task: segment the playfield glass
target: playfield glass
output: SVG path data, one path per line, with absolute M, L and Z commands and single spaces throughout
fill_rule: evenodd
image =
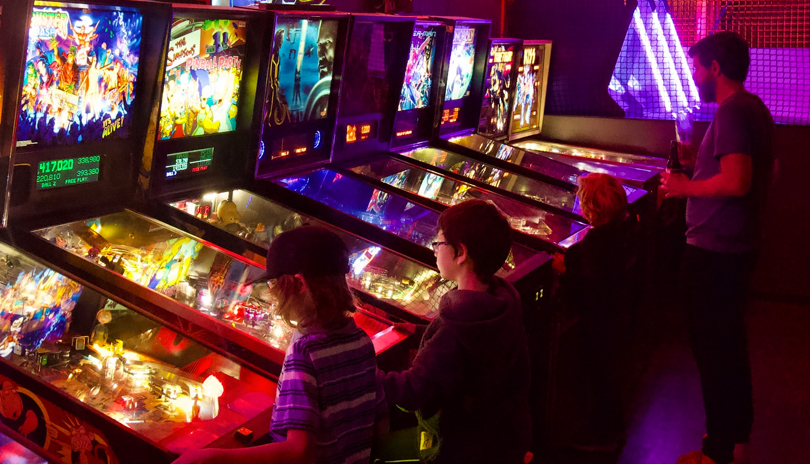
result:
M 438 213 L 410 202 L 399 196 L 390 194 L 365 183 L 328 169 L 322 169 L 306 174 L 294 176 L 274 181 L 286 188 L 313 199 L 385 230 L 393 234 L 427 248 L 437 235 Z
M 169 203 L 174 207 L 264 248 L 268 248 L 277 235 L 304 224 L 315 225 L 329 229 L 341 237 L 348 247 L 350 254 L 351 272 L 346 276 L 351 287 L 373 295 L 380 299 L 414 314 L 431 318 L 437 314 L 439 298 L 455 285 L 441 278 L 436 271 L 363 239 L 342 231 L 327 223 L 299 213 L 246 190 L 233 190 L 214 193 Z
M 464 26 L 456 26 L 453 36 L 453 40 L 449 62 L 445 96 L 446 101 L 459 100 L 469 95 L 469 89 L 472 81 L 475 56 L 476 30 L 474 27 Z
M 128 210 L 116 213 L 39 230 L 34 232 L 54 244 L 145 287 L 160 293 L 230 326 L 249 334 L 278 349 L 286 349 L 291 333 L 291 329 L 273 316 L 273 300 L 268 298 L 266 283 L 250 284 L 265 271 L 257 266 L 202 242 L 193 237 L 154 220 Z
M 437 168 L 453 172 L 486 184 L 536 200 L 544 204 L 558 208 L 562 210 L 581 214 L 575 206 L 576 192 L 500 169 L 490 164 L 478 161 L 472 158 L 452 152 L 434 148 L 419 148 L 402 154 L 417 161 L 426 163 Z
M 277 21 L 270 66 L 268 101 L 266 107 L 266 124 L 270 127 L 322 119 L 328 116 L 337 41 L 338 19 L 315 20 L 281 17 Z
M 67 145 L 128 137 L 131 126 L 140 55 L 142 15 L 134 9 L 94 7 L 82 9 L 64 6 L 48 7 L 37 7 L 33 9 L 28 35 L 19 118 L 17 122 L 17 147 Z
M 553 163 L 558 166 L 563 165 L 568 166 L 571 171 L 576 171 L 581 174 L 594 173 L 608 174 L 622 180 L 640 182 L 645 182 L 655 176 L 661 170 L 651 167 L 644 167 L 633 164 L 617 164 L 589 159 L 585 157 L 569 156 L 553 152 L 542 152 L 534 149 L 535 145 L 532 141 L 528 140 L 515 144 L 526 149 L 517 148 L 513 149 L 521 155 L 504 159 L 507 161 L 540 172 L 546 172 L 546 167 Z
M 273 404 L 274 383 L 250 371 L 142 314 L 92 290 L 5 245 L 0 243 L 0 277 L 2 305 L 0 357 L 54 388 L 119 422 L 137 434 L 177 454 L 191 447 L 204 446 L 262 413 L 266 413 Z M 49 423 L 41 403 L 32 399 L 27 389 L 7 390 L 4 384 L 3 395 L 4 412 L 0 418 L 5 425 L 21 431 L 33 442 L 43 447 L 48 427 L 66 425 Z M 65 441 L 64 448 L 71 450 L 71 440 L 86 438 L 75 430 L 54 436 Z
M 423 247 L 430 248 L 438 233 L 437 225 L 439 214 L 435 211 L 410 202 L 400 195 L 377 189 L 367 183 L 328 169 L 321 169 L 302 175 L 274 181 L 286 188 L 366 222 Z M 514 244 L 511 252 L 498 274 L 504 277 L 537 253 L 520 245 Z M 397 187 L 402 187 L 407 180 L 406 173 L 392 173 L 384 182 Z
M 660 172 L 666 168 L 666 159 L 649 156 L 622 153 L 555 143 L 538 140 L 523 140 L 514 142 L 514 145 L 531 151 L 542 152 L 546 154 L 554 155 L 562 161 L 566 157 L 582 159 L 589 162 L 595 161 L 619 165 L 634 166 L 640 169 L 646 169 Z
M 523 166 L 572 185 L 577 185 L 578 179 L 584 172 L 577 168 L 524 150 L 477 134 L 471 134 L 466 136 L 451 138 L 450 142 L 519 166 Z
M 235 130 L 246 45 L 246 22 L 227 19 L 198 19 L 174 17 L 167 52 L 159 124 L 159 139 L 167 139 L 230 132 Z
M 449 206 L 471 199 L 479 199 L 491 202 L 496 205 L 507 218 L 514 229 L 529 235 L 536 236 L 555 244 L 559 244 L 571 236 L 587 227 L 587 225 L 504 196 L 489 192 L 473 185 L 430 172 L 423 168 L 411 165 L 395 159 L 385 159 L 352 168 L 354 172 Z
M 432 74 L 434 67 L 437 29 L 433 26 L 416 24 L 411 40 L 408 60 L 398 110 L 403 111 L 428 107 L 434 76 Z

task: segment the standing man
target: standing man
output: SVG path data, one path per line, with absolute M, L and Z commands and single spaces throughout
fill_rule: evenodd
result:
M 772 150 L 775 127 L 770 112 L 758 97 L 746 91 L 743 84 L 748 72 L 750 57 L 746 41 L 736 33 L 720 32 L 702 39 L 689 50 L 694 66 L 694 77 L 702 102 L 718 102 L 718 108 L 698 150 L 691 180 L 683 174 L 664 174 L 662 182 L 668 197 L 688 198 L 686 214 L 687 231 L 681 278 L 687 312 L 691 344 L 700 374 L 707 428 L 702 449 L 680 457 L 678 464 L 712 464 L 747 463 L 746 449 L 753 421 L 751 378 L 743 311 L 747 301 L 746 291 L 756 260 L 761 239 L 759 219 L 774 162 Z

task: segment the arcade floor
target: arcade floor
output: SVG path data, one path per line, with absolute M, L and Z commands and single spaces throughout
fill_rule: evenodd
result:
M 639 359 L 630 383 L 625 408 L 627 420 L 627 441 L 623 451 L 612 455 L 567 451 L 559 451 L 539 462 L 546 464 L 666 464 L 676 462 L 678 456 L 698 448 L 704 431 L 704 417 L 697 370 L 688 345 L 683 321 L 678 312 L 667 303 L 671 299 L 661 298 L 659 303 L 646 314 L 643 333 L 634 352 L 646 359 Z M 810 462 L 810 306 L 762 301 L 753 301 L 748 313 L 749 347 L 751 356 L 754 396 L 755 419 L 750 448 L 753 464 L 805 464 Z

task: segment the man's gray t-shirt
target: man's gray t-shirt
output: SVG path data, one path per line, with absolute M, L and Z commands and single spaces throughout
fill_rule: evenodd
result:
M 706 180 L 720 173 L 720 159 L 727 154 L 743 154 L 752 157 L 752 182 L 750 191 L 742 197 L 690 197 L 687 202 L 686 218 L 687 226 L 687 244 L 711 251 L 725 253 L 742 253 L 758 248 L 761 238 L 759 218 L 773 163 L 774 124 L 770 113 L 759 97 L 745 91 L 732 94 L 720 104 L 698 150 L 693 180 Z

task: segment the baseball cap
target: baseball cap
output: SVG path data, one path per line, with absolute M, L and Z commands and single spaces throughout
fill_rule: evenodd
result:
M 279 235 L 274 239 L 267 253 L 266 266 L 266 273 L 253 282 L 274 279 L 284 275 L 302 274 L 308 276 L 344 275 L 350 271 L 348 250 L 342 239 L 333 232 L 318 226 L 303 225 Z

